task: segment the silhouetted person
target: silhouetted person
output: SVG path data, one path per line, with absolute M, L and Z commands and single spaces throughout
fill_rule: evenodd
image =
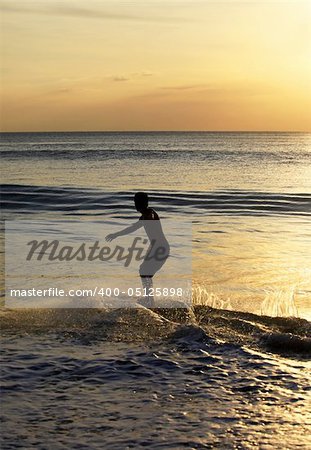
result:
M 148 207 L 148 195 L 142 191 L 135 194 L 134 199 L 136 210 L 142 214 L 139 220 L 130 226 L 116 233 L 109 234 L 106 238 L 107 241 L 111 241 L 117 237 L 129 234 L 144 226 L 147 235 L 150 242 L 150 244 L 145 256 L 144 260 L 140 266 L 139 272 L 141 279 L 144 293 L 144 297 L 138 302 L 147 307 L 154 307 L 153 288 L 153 281 L 152 279 L 156 272 L 162 267 L 169 255 L 170 248 L 167 240 L 163 232 L 160 220 L 158 215 L 154 209 Z

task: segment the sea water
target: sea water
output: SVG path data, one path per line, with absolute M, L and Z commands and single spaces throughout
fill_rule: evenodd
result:
M 311 318 L 311 134 L 302 133 L 203 133 L 33 133 L 3 134 L 1 141 L 3 218 L 44 219 L 117 222 L 122 219 L 132 223 L 140 217 L 134 209 L 133 196 L 136 191 L 147 191 L 150 197 L 150 205 L 156 209 L 162 219 L 179 222 L 192 222 L 193 302 L 218 307 L 262 314 Z
M 166 310 L 94 310 L 87 312 L 60 310 L 18 311 L 2 309 L 3 448 L 247 448 L 308 448 L 310 368 L 307 358 L 310 353 L 311 279 L 311 183 L 310 170 L 311 134 L 302 133 L 203 133 L 8 133 L 1 136 L 2 174 L 2 218 L 9 220 L 112 221 L 126 220 L 130 223 L 138 218 L 133 205 L 133 194 L 138 191 L 148 192 L 151 204 L 163 219 L 192 222 L 193 308 L 185 317 Z

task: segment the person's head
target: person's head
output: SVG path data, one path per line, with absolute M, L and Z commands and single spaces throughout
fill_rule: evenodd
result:
M 139 193 L 136 193 L 134 198 L 135 206 L 137 211 L 141 212 L 147 209 L 148 207 L 148 196 L 146 193 L 142 192 L 137 192 Z

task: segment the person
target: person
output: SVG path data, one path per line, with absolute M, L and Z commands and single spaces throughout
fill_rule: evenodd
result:
M 106 241 L 110 242 L 120 236 L 123 236 L 134 232 L 143 226 L 149 240 L 149 247 L 142 263 L 140 266 L 139 271 L 143 288 L 144 297 L 137 301 L 144 306 L 151 308 L 155 306 L 153 292 L 153 276 L 159 271 L 166 261 L 169 255 L 170 247 L 168 242 L 164 234 L 159 216 L 154 209 L 149 207 L 149 201 L 148 194 L 144 192 L 139 192 L 135 194 L 134 201 L 136 210 L 141 213 L 141 216 L 137 222 L 116 233 L 113 233 L 106 236 Z

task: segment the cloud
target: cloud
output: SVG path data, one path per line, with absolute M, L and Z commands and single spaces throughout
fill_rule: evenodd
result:
M 104 11 L 100 9 L 81 8 L 71 5 L 52 4 L 43 6 L 31 7 L 26 7 L 18 5 L 13 5 L 6 2 L 1 2 L 0 7 L 4 12 L 13 13 L 40 14 L 75 17 L 87 19 L 121 20 L 132 21 L 166 22 L 186 22 L 189 20 L 178 17 L 156 16 L 152 14 L 146 16 L 134 15 L 125 13 Z
M 130 74 L 134 77 L 150 77 L 154 75 L 154 73 L 146 71 L 141 71 L 143 72 L 134 72 Z
M 166 90 L 174 91 L 187 90 L 191 90 L 198 89 L 203 87 L 206 88 L 206 85 L 202 84 L 195 84 L 191 85 L 186 85 L 168 86 L 164 86 L 159 89 Z
M 242 96 L 263 95 L 269 95 L 274 93 L 277 87 L 263 82 L 255 82 L 235 81 L 237 82 L 219 84 L 215 83 L 203 84 L 179 85 L 173 86 L 163 86 L 159 88 L 159 91 L 165 92 L 176 96 L 178 92 L 185 91 L 185 96 L 187 93 L 187 91 L 191 91 L 191 95 L 198 94 L 223 95 L 237 95 Z
M 129 78 L 122 76 L 115 76 L 111 78 L 113 79 L 112 80 L 116 82 L 120 82 L 129 81 Z
M 47 92 L 47 94 L 52 95 L 58 95 L 69 94 L 73 92 L 74 90 L 73 88 L 67 87 L 59 87 L 54 89 L 53 89 Z
M 136 79 L 154 76 L 152 72 L 147 72 L 143 71 L 141 72 L 133 72 L 128 75 L 112 75 L 107 78 L 113 81 L 118 82 L 130 81 Z

